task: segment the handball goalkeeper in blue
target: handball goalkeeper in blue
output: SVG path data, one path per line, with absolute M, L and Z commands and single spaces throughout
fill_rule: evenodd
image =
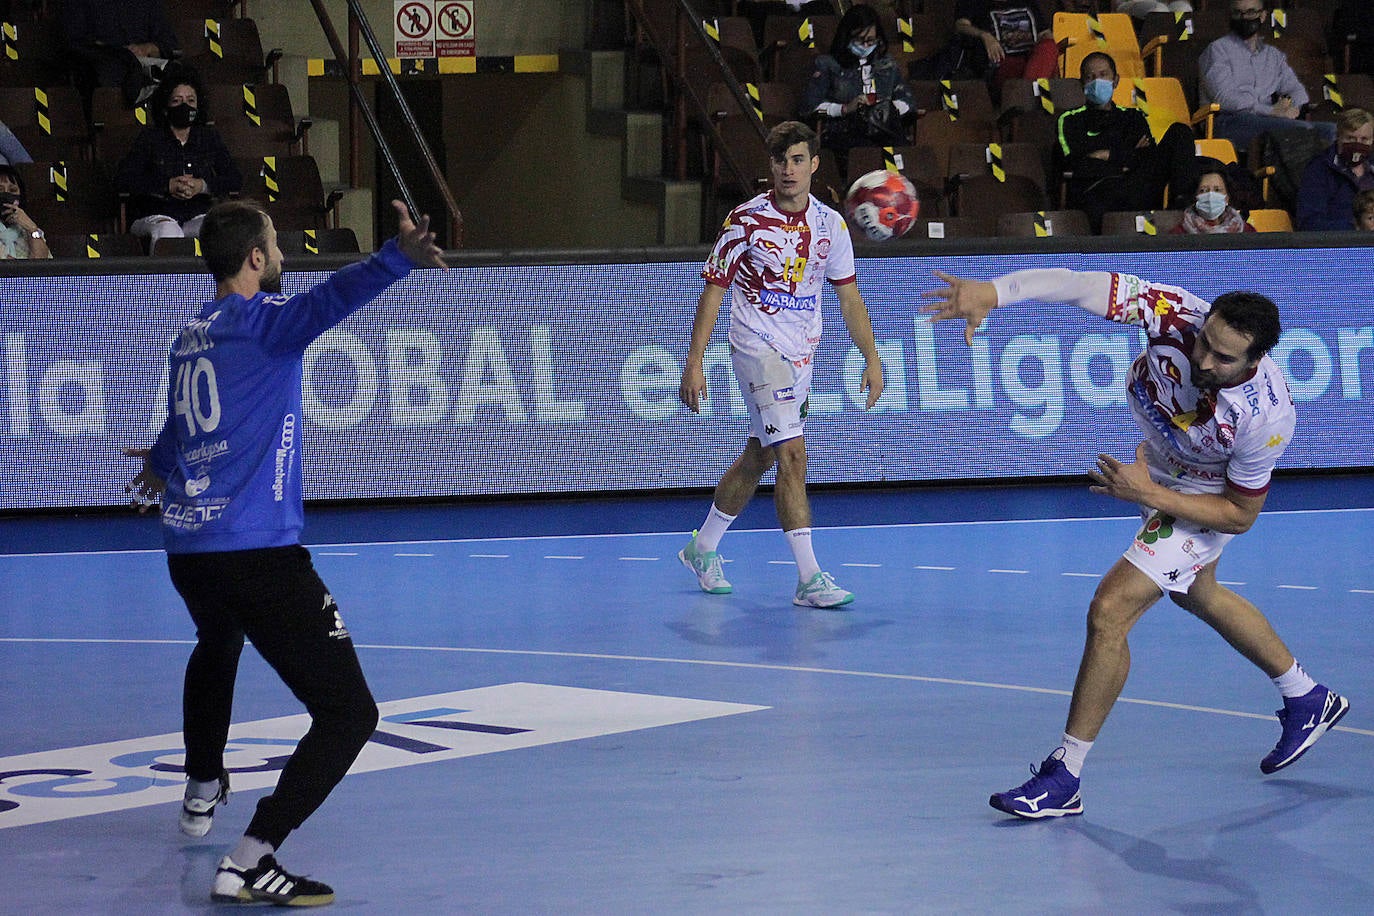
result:
M 211 890 L 214 901 L 306 906 L 332 903 L 333 889 L 320 882 L 288 873 L 274 859 L 282 842 L 314 812 L 342 779 L 375 729 L 379 714 L 336 604 L 300 543 L 303 516 L 300 456 L 303 354 L 310 343 L 418 267 L 446 267 L 425 216 L 414 222 L 398 201 L 399 233 L 378 252 L 303 293 L 281 296 L 282 255 L 271 218 L 254 203 L 231 201 L 214 206 L 206 215 L 200 238 L 203 257 L 217 284 L 216 296 L 180 331 L 169 352 L 168 417 L 152 448 L 125 451 L 145 463 L 128 488 L 141 508 L 162 500 L 162 527 L 172 582 L 186 604 L 198 636 L 184 675 L 183 712 L 187 786 L 180 818 L 181 831 L 196 838 L 209 832 L 216 806 L 227 799 L 230 784 L 224 762 L 238 662 L 246 637 L 306 707 L 312 723 L 281 770 L 275 789 L 260 801 L 243 837 L 219 865 Z

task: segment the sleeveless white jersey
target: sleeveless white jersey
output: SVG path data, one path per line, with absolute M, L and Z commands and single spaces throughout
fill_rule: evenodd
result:
M 792 213 L 777 209 L 771 192 L 756 196 L 733 210 L 727 218 L 701 274 L 708 283 L 731 290 L 729 339 L 733 347 L 755 353 L 763 343 L 793 362 L 809 362 L 820 339 L 822 325 L 821 296 L 825 280 L 837 285 L 855 281 L 852 241 L 842 215 L 811 196 L 805 211 Z

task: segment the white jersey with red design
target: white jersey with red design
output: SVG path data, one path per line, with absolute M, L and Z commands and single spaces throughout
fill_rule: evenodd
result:
M 825 280 L 837 285 L 855 282 L 852 241 L 842 215 L 811 196 L 806 210 L 794 213 L 777 209 L 771 192 L 759 195 L 734 209 L 727 218 L 703 270 L 703 278 L 710 284 L 731 290 L 729 340 L 734 347 L 755 353 L 763 343 L 795 362 L 809 361 L 821 337 L 821 296 Z
M 1116 322 L 1143 327 L 1149 342 L 1133 363 L 1126 382 L 1129 405 L 1149 444 L 1149 465 L 1156 480 L 1180 492 L 1217 494 L 1228 485 L 1245 494 L 1260 495 L 1267 491 L 1273 469 L 1290 441 L 1296 425 L 1296 411 L 1283 372 L 1269 356 L 1262 357 L 1249 379 L 1215 391 L 1199 389 L 1192 384 L 1189 355 L 1212 304 L 1181 288 L 1154 283 L 1126 274 L 1051 269 L 1019 271 L 994 279 L 1000 305 L 1023 300 L 1072 303 Z
M 1212 391 L 1193 387 L 1189 356 L 1211 304 L 1178 287 L 1151 283 L 1128 274 L 1113 274 L 1106 318 L 1143 327 L 1148 335 L 1148 348 L 1134 361 L 1128 379 L 1128 402 L 1152 446 L 1152 467 L 1172 479 L 1171 486 L 1184 492 L 1221 492 L 1227 483 L 1244 494 L 1259 495 L 1267 491 L 1273 469 L 1290 441 L 1296 425 L 1296 413 L 1288 386 L 1280 368 L 1268 355 L 1262 357 L 1251 376 L 1238 384 Z

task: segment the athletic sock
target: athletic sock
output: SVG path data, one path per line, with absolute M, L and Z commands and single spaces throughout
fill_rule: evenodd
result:
M 1304 696 L 1316 687 L 1316 682 L 1307 674 L 1295 660 L 1291 668 L 1283 674 L 1271 680 L 1284 698 L 1295 698 Z
M 814 554 L 812 543 L 812 528 L 806 527 L 784 532 L 796 562 L 800 582 L 807 582 L 821 570 Z
M 235 864 L 243 868 L 251 868 L 256 867 L 263 856 L 275 854 L 275 847 L 263 840 L 245 834 L 231 853 L 230 857 Z
M 220 791 L 221 784 L 218 778 L 213 780 L 204 782 L 188 778 L 185 797 L 203 800 L 211 800 L 216 799 Z
M 736 517 L 724 513 L 712 503 L 711 509 L 696 535 L 697 547 L 704 552 L 716 551 L 720 541 Z
M 1085 758 L 1094 742 L 1075 738 L 1067 733 L 1063 734 L 1061 746 L 1064 751 L 1063 763 L 1068 771 L 1076 778 L 1080 777 Z

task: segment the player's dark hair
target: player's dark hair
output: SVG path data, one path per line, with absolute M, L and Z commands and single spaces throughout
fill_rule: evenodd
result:
M 1111 70 L 1113 77 L 1118 76 L 1118 71 L 1114 60 L 1109 53 L 1099 51 L 1095 51 L 1085 56 L 1080 63 L 1080 81 L 1083 79 L 1091 62 L 1097 59 L 1105 60 Z
M 1246 291 L 1236 291 L 1223 294 L 1214 300 L 1209 314 L 1220 318 L 1233 329 L 1252 338 L 1247 351 L 1247 360 L 1256 361 L 1269 351 L 1278 341 L 1282 331 L 1278 307 L 1272 300 L 1262 294 Z
M 789 148 L 799 143 L 806 143 L 811 157 L 818 156 L 820 147 L 818 135 L 804 123 L 797 121 L 784 121 L 774 126 L 767 135 L 766 148 L 773 161 L 783 161 Z
M 230 200 L 212 206 L 204 218 L 199 237 L 203 259 L 217 283 L 237 274 L 255 247 L 267 253 L 268 215 L 257 205 L 241 200 Z
M 848 69 L 858 66 L 859 61 L 849 49 L 849 44 L 857 34 L 865 31 L 871 26 L 876 30 L 877 46 L 868 59 L 873 62 L 884 56 L 888 47 L 884 28 L 878 12 L 872 6 L 857 4 L 844 13 L 837 25 L 830 47 L 830 54 L 843 68 Z

